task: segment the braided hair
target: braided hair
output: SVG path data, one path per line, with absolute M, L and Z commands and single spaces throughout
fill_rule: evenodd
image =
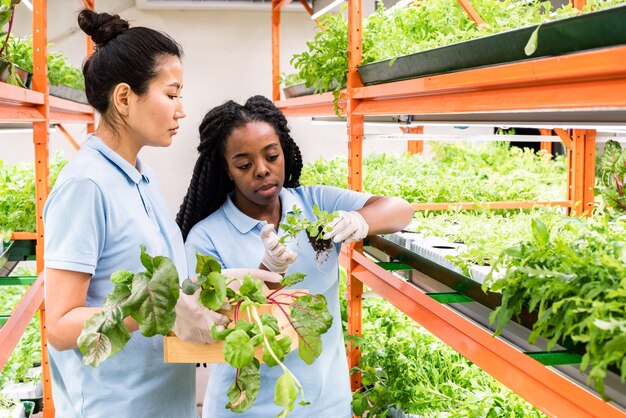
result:
M 284 187 L 298 187 L 301 171 L 303 166 L 301 153 L 299 148 L 291 136 L 286 117 L 270 100 L 262 96 L 252 96 L 243 106 L 231 100 L 210 110 L 205 116 L 199 128 L 200 142 L 198 148 L 199 156 L 195 166 L 190 184 L 176 218 L 185 240 L 193 226 L 216 211 L 226 200 L 229 193 L 234 190 L 234 183 L 227 174 L 227 166 L 224 155 L 227 140 L 235 129 L 242 127 L 251 122 L 264 122 L 273 127 L 279 139 L 285 158 L 285 178 Z

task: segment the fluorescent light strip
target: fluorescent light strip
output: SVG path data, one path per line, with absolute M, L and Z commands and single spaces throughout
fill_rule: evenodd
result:
M 314 20 L 326 13 L 337 6 L 344 2 L 344 0 L 336 0 L 331 3 L 320 10 L 311 15 L 311 19 Z
M 33 11 L 33 7 L 31 2 L 29 1 L 31 0 L 21 0 L 21 3 L 28 8 L 31 12 Z

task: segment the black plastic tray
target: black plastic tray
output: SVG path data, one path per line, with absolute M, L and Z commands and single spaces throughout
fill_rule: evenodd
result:
M 538 31 L 538 45 L 536 51 L 530 57 L 525 54 L 524 49 L 531 35 L 537 26 L 530 26 L 451 45 L 400 57 L 390 66 L 391 59 L 368 64 L 358 67 L 362 83 L 367 85 L 456 71 L 471 68 L 500 64 L 549 56 L 556 56 L 586 50 L 626 44 L 626 5 L 543 24 Z

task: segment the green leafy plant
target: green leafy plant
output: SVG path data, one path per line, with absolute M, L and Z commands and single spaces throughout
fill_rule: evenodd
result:
M 84 91 L 84 78 L 81 70 L 71 65 L 67 60 L 62 53 L 54 52 L 48 52 L 47 60 L 48 66 L 48 77 L 50 84 L 55 86 L 63 85 Z M 32 36 L 22 37 L 15 37 L 11 36 L 8 40 L 4 56 L 15 65 L 31 73 L 33 72 L 32 56 L 33 56 Z
M 363 298 L 363 337 L 355 339 L 362 352 L 359 370 L 362 374 L 363 387 L 353 394 L 353 412 L 358 416 L 387 417 L 391 408 L 399 409 L 406 413 L 426 417 L 453 417 L 457 418 L 474 417 L 545 417 L 539 411 L 420 326 L 388 302 L 380 298 Z
M 580 367 L 583 372 L 590 367 L 589 380 L 593 380 L 596 389 L 604 396 L 604 381 L 608 367 L 613 367 L 621 373 L 622 382 L 626 379 L 626 254 L 624 243 L 626 239 L 626 219 L 610 220 L 606 214 L 599 212 L 592 219 L 564 218 L 552 224 L 546 224 L 537 218 L 532 221 L 532 238 L 506 249 L 493 265 L 492 270 L 483 284 L 483 289 L 502 293 L 502 303 L 492 314 L 490 319 L 497 324 L 497 334 L 526 307 L 530 312 L 537 311 L 538 320 L 533 326 L 529 341 L 534 343 L 540 335 L 548 339 L 548 349 L 567 339 L 585 346 L 585 353 Z M 495 274 L 498 270 L 504 274 Z
M 303 386 L 282 362 L 291 349 L 291 338 L 281 334 L 276 317 L 268 314 L 259 315 L 258 308 L 263 304 L 274 304 L 284 314 L 298 337 L 298 354 L 306 364 L 312 364 L 322 351 L 321 336 L 332 326 L 332 317 L 328 311 L 326 300 L 323 295 L 311 295 L 305 292 L 291 292 L 287 298 L 277 297 L 277 292 L 287 286 L 292 286 L 305 278 L 300 272 L 284 277 L 281 281 L 281 288 L 266 294 L 261 281 L 247 274 L 236 291 L 229 286 L 234 281 L 221 274 L 221 267 L 215 259 L 209 256 L 197 255 L 197 281 L 185 280 L 182 285 L 182 292 L 193 296 L 197 291 L 199 300 L 207 309 L 218 310 L 227 302 L 235 308 L 234 325 L 222 331 L 212 328 L 211 335 L 217 340 L 224 341 L 224 359 L 237 369 L 235 381 L 228 390 L 228 408 L 235 412 L 243 412 L 251 407 L 260 389 L 259 361 L 254 356 L 255 347 L 263 346 L 263 361 L 270 366 L 280 366 L 285 373 L 276 381 L 274 401 L 284 409 L 278 417 L 284 417 L 292 410 L 299 392 L 302 398 L 300 404 L 305 405 Z M 84 356 L 83 363 L 96 367 L 103 361 L 119 352 L 130 338 L 130 333 L 122 320 L 129 315 L 138 322 L 142 334 L 146 336 L 167 335 L 172 329 L 176 316 L 175 307 L 179 294 L 179 278 L 172 261 L 166 257 L 149 257 L 142 245 L 141 260 L 147 271 L 139 273 L 121 270 L 114 273 L 110 280 L 116 285 L 106 298 L 102 310 L 86 322 L 78 341 L 79 347 Z M 248 312 L 251 321 L 239 317 L 240 309 Z
M 306 232 L 308 240 L 313 248 L 316 252 L 316 260 L 319 262 L 324 262 L 332 246 L 332 240 L 327 239 L 323 239 L 323 235 L 333 230 L 329 225 L 337 216 L 337 212 L 330 213 L 320 210 L 317 204 L 314 204 L 313 211 L 316 219 L 312 221 L 302 216 L 301 211 L 295 204 L 292 209 L 292 213 L 286 215 L 285 222 L 280 224 L 280 228 L 284 231 L 279 240 L 282 244 L 288 240 L 297 238 L 302 231 Z
M 179 296 L 179 283 L 178 274 L 172 261 L 168 257 L 159 256 L 152 258 L 145 251 L 145 246 L 141 246 L 141 261 L 146 270 L 138 273 L 122 270 L 112 273 L 111 280 L 115 285 L 104 301 L 103 309 L 86 322 L 78 339 L 78 346 L 83 356 L 83 363 L 96 367 L 103 361 L 119 352 L 131 337 L 129 330 L 123 321 L 129 315 L 138 322 L 141 333 L 145 336 L 165 335 L 172 329 L 176 316 L 174 307 Z
M 211 335 L 217 340 L 224 341 L 224 355 L 227 362 L 237 369 L 235 380 L 228 390 L 229 403 L 225 406 L 235 412 L 242 412 L 250 408 L 256 398 L 260 385 L 259 361 L 254 357 L 255 346 L 263 345 L 263 361 L 269 366 L 280 366 L 284 373 L 276 382 L 274 402 L 285 409 L 278 416 L 284 418 L 293 408 L 299 392 L 301 396 L 301 405 L 307 404 L 302 386 L 297 379 L 282 362 L 290 350 L 292 341 L 288 335 L 282 335 L 276 318 L 269 314 L 259 315 L 257 308 L 264 303 L 277 305 L 298 335 L 298 354 L 305 363 L 312 364 L 322 351 L 322 343 L 321 336 L 332 326 L 332 317 L 328 311 L 326 300 L 323 295 L 310 295 L 305 292 L 298 292 L 285 295 L 290 301 L 276 296 L 281 289 L 287 286 L 292 286 L 304 279 L 304 274 L 296 273 L 281 279 L 281 288 L 265 294 L 262 282 L 246 275 L 237 291 L 230 288 L 226 277 L 222 275 L 219 263 L 211 257 L 198 255 L 196 272 L 199 276 L 197 281 L 186 280 L 183 284 L 183 292 L 190 295 L 200 290 L 200 301 L 210 309 L 219 309 L 225 300 L 235 307 L 235 326 L 218 332 L 214 326 L 211 330 Z M 251 321 L 238 317 L 241 310 L 247 311 Z M 286 312 L 285 307 L 289 307 L 290 311 Z
M 298 73 L 294 73 L 290 74 L 286 74 L 288 75 L 283 74 L 281 75 L 280 82 L 283 86 L 288 87 L 298 84 L 303 83 L 304 81 Z
M 367 156 L 363 161 L 363 183 L 365 191 L 377 195 L 401 197 L 412 203 L 429 202 L 467 202 L 533 200 L 564 200 L 566 191 L 565 158 L 558 156 L 553 158 L 549 155 L 494 142 L 481 145 L 474 145 L 466 143 L 449 143 L 433 142 L 429 144 L 431 159 L 420 155 L 400 155 L 380 154 Z M 317 160 L 304 166 L 301 177 L 301 185 L 321 184 L 338 187 L 347 188 L 347 159 L 343 156 L 330 160 Z
M 626 212 L 626 192 L 624 188 L 626 181 L 626 152 L 622 150 L 621 145 L 616 141 L 611 140 L 606 142 L 602 156 L 597 163 L 596 174 L 596 182 L 595 193 L 600 196 L 605 204 L 615 209 L 618 213 L 622 213 Z
M 35 174 L 34 163 L 25 163 L 6 165 L 0 160 L 0 239 L 8 241 L 13 231 L 20 231 L 31 232 L 36 230 Z M 55 183 L 58 175 L 67 162 L 58 154 L 50 161 L 49 170 L 50 174 L 49 178 L 51 188 Z

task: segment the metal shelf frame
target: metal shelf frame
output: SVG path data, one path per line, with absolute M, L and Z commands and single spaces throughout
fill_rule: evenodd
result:
M 362 59 L 362 0 L 348 0 L 348 62 L 347 87 L 342 91 L 339 102 L 339 112 L 346 116 L 348 141 L 348 183 L 351 190 L 362 191 L 362 146 L 365 116 L 411 114 L 416 120 L 457 121 L 489 121 L 507 123 L 513 115 L 531 121 L 537 116 L 544 128 L 543 135 L 550 135 L 552 128 L 566 146 L 568 161 L 568 181 L 567 200 L 559 202 L 487 202 L 482 206 L 493 208 L 533 207 L 535 203 L 565 207 L 579 214 L 590 213 L 594 203 L 593 189 L 595 178 L 595 129 L 564 129 L 564 125 L 575 127 L 581 113 L 589 117 L 588 122 L 624 124 L 620 116 L 626 109 L 626 46 L 620 46 L 462 71 L 370 86 L 362 85 L 356 69 Z M 542 364 L 540 355 L 535 359 L 518 350 L 414 286 L 403 281 L 365 257 L 361 243 L 343 247 L 341 261 L 348 271 L 348 333 L 361 336 L 363 284 L 367 285 L 442 340 L 548 415 L 570 417 L 626 417 L 626 412 L 607 402 L 569 378 Z M 280 10 L 289 0 L 274 0 L 272 11 L 272 54 L 273 100 L 286 116 L 330 116 L 334 114 L 332 93 L 281 100 L 279 83 L 280 33 Z M 350 368 L 358 365 L 360 352 L 348 342 L 348 360 Z M 415 209 L 444 209 L 454 204 L 414 204 Z M 423 145 L 409 140 L 408 151 L 414 153 L 421 152 Z M 353 390 L 361 386 L 360 375 L 354 374 L 351 378 Z M 582 9 L 585 0 L 573 0 L 574 7 Z M 475 208 L 475 203 L 460 203 L 461 208 Z M 411 129 L 420 134 L 421 127 Z
M 4 366 L 19 340 L 36 312 L 40 311 L 42 353 L 42 362 L 44 402 L 43 414 L 44 418 L 53 418 L 54 414 L 47 347 L 45 320 L 44 279 L 43 269 L 44 231 L 42 214 L 44 205 L 49 193 L 49 124 L 74 123 L 86 123 L 88 132 L 94 132 L 95 112 L 90 106 L 54 97 L 49 96 L 49 84 L 47 72 L 47 12 L 48 2 L 44 0 L 33 0 L 32 23 L 33 43 L 33 73 L 32 90 L 24 89 L 0 82 L 0 122 L 31 122 L 33 127 L 33 139 L 35 151 L 36 203 L 37 221 L 36 232 L 14 232 L 12 240 L 36 240 L 36 256 L 38 276 L 15 307 L 11 315 L 0 329 L 0 368 Z M 84 7 L 94 9 L 94 0 L 83 0 Z M 93 42 L 88 38 L 86 51 L 89 56 L 93 50 Z M 21 284 L 27 284 L 34 279 L 18 280 Z

